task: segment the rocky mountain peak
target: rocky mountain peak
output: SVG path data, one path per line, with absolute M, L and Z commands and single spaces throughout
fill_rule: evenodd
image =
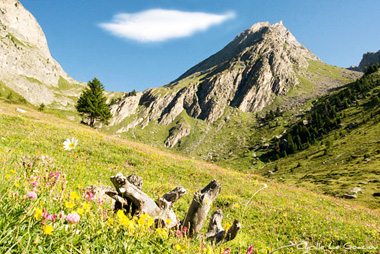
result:
M 6 27 L 7 32 L 16 35 L 19 40 L 26 42 L 32 45 L 37 46 L 44 55 L 50 56 L 50 54 L 46 38 L 40 26 L 37 21 L 31 13 L 25 9 L 21 3 L 17 0 L 0 0 L 0 24 Z
M 365 67 L 378 63 L 380 63 L 380 49 L 377 53 L 368 52 L 364 54 L 363 53 L 363 57 L 358 67 L 358 68 L 360 71 L 364 71 Z
M 74 101 L 72 97 L 78 96 L 83 88 L 83 84 L 75 81 L 66 74 L 62 68 L 52 57 L 49 50 L 47 41 L 44 33 L 34 16 L 17 0 L 0 0 L 0 82 L 25 98 L 26 100 L 35 105 L 39 105 L 43 103 L 48 106 L 60 109 L 66 109 L 73 110 Z
M 254 24 L 252 27 L 244 31 L 237 36 L 226 46 L 218 52 L 190 69 L 181 76 L 180 76 L 178 80 L 185 78 L 197 72 L 202 72 L 206 71 L 210 68 L 221 64 L 226 61 L 229 61 L 241 54 L 249 48 L 253 47 L 259 44 L 271 45 L 272 49 L 290 46 L 287 50 L 297 58 L 296 54 L 302 57 L 298 62 L 295 58 L 294 61 L 299 63 L 301 68 L 307 68 L 307 63 L 306 59 L 316 60 L 321 61 L 312 52 L 299 43 L 289 30 L 284 26 L 282 20 L 272 25 L 268 22 L 262 22 Z M 265 52 L 255 52 L 260 54 Z
M 143 128 L 152 122 L 157 121 L 159 125 L 170 125 L 169 137 L 165 142 L 166 146 L 172 147 L 185 136 L 191 134 L 191 127 L 185 122 L 177 121 L 184 111 L 190 117 L 203 120 L 208 123 L 214 123 L 222 117 L 228 107 L 236 108 L 243 112 L 250 113 L 258 112 L 268 106 L 279 96 L 285 96 L 289 91 L 300 83 L 299 76 L 307 75 L 307 71 L 310 61 L 320 62 L 319 58 L 297 41 L 290 31 L 281 22 L 271 25 L 268 21 L 255 24 L 235 37 L 232 41 L 221 50 L 188 70 L 176 80 L 166 86 L 159 88 L 149 89 L 135 96 L 124 98 L 112 107 L 114 117 L 111 121 L 111 125 L 116 125 L 120 126 L 118 133 L 126 132 L 130 129 L 139 126 Z M 324 82 L 323 89 L 328 89 L 328 85 Z M 342 84 L 338 82 L 335 86 Z

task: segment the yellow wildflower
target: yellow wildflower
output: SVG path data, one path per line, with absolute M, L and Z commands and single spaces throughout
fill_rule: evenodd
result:
M 6 179 L 8 179 L 10 178 L 10 174 L 6 174 L 5 178 L 6 176 Z
M 52 235 L 53 227 L 50 225 L 45 225 L 43 228 L 44 234 L 48 235 Z
M 84 209 L 80 208 L 78 208 L 77 212 L 79 215 L 83 215 L 84 211 Z
M 175 248 L 177 251 L 181 250 L 181 246 L 178 244 L 176 244 Z
M 234 205 L 235 208 L 238 208 L 239 206 L 238 202 L 237 204 L 236 202 Z
M 126 217 L 123 211 L 124 210 L 118 210 L 117 215 L 119 219 L 124 219 L 122 218 Z
M 75 203 L 67 201 L 65 201 L 65 207 L 70 209 L 74 207 L 75 205 Z
M 19 183 L 15 183 L 14 185 L 15 187 L 19 187 L 20 186 Z
M 38 220 L 40 220 L 42 217 L 42 212 L 44 212 L 40 209 L 35 209 L 35 211 L 34 218 Z
M 9 171 L 13 174 L 16 174 L 16 171 L 15 170 L 11 170 Z
M 155 221 L 154 221 L 153 217 L 149 217 L 147 223 L 147 227 L 149 227 L 153 225 Z
M 74 199 L 80 200 L 80 198 L 76 191 L 74 191 L 70 193 L 70 199 L 72 200 L 76 200 Z
M 156 231 L 160 237 L 164 238 L 162 239 L 167 239 L 168 237 L 167 228 L 164 229 L 158 228 L 157 227 Z
M 114 219 L 110 218 L 108 218 L 108 219 L 107 226 L 111 227 L 112 223 L 113 225 Z
M 144 225 L 146 220 L 145 219 L 140 217 L 139 221 L 138 219 L 138 223 L 141 227 L 142 226 Z
M 91 205 L 85 202 L 84 204 L 83 202 L 83 209 L 87 212 L 89 212 L 89 210 L 91 206 Z
M 166 220 L 166 225 L 169 225 L 172 221 L 173 220 L 167 219 Z
M 228 231 L 228 230 L 231 226 L 231 224 L 227 222 L 225 225 L 224 230 L 227 231 Z

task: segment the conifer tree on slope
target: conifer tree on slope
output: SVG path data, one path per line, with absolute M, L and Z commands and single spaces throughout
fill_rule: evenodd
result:
M 103 94 L 104 88 L 103 84 L 96 78 L 92 79 L 94 80 L 88 82 L 88 87 L 82 93 L 77 103 L 76 108 L 80 115 L 88 119 L 88 124 L 93 128 L 96 121 L 101 121 L 107 125 L 109 120 L 112 116 L 109 108 L 106 102 L 106 98 Z

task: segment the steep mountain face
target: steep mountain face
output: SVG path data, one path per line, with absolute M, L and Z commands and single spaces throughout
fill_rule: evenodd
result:
M 369 52 L 365 54 L 363 54 L 363 57 L 358 67 L 358 68 L 360 71 L 364 71 L 364 68 L 371 65 L 378 63 L 380 63 L 380 49 L 378 52 L 374 53 Z
M 26 10 L 20 2 L 16 0 L 0 0 L 0 82 L 24 97 L 26 100 L 35 105 L 44 104 L 57 109 L 72 109 L 74 104 L 75 98 L 79 95 L 83 88 L 83 84 L 75 81 L 67 75 L 61 67 L 52 57 L 49 50 L 46 38 L 41 28 L 36 20 L 30 12 Z
M 344 70 L 335 77 L 330 77 L 328 73 L 312 73 L 308 71 L 311 62 L 314 67 L 323 64 L 313 53 L 298 42 L 288 29 L 280 22 L 272 25 L 267 22 L 262 22 L 254 25 L 240 34 L 222 50 L 193 67 L 173 82 L 161 88 L 149 89 L 135 96 L 122 99 L 111 108 L 114 117 L 111 121 L 112 130 L 117 133 L 125 133 L 134 128 L 144 128 L 151 123 L 155 122 L 162 126 L 168 126 L 166 137 L 161 143 L 168 147 L 173 147 L 180 143 L 182 138 L 193 133 L 190 122 L 182 122 L 178 119 L 183 114 L 193 119 L 202 120 L 208 124 L 215 124 L 231 108 L 237 109 L 244 113 L 253 113 L 258 112 L 271 105 L 278 98 L 284 98 L 282 104 L 277 105 L 287 109 L 298 106 L 311 98 L 343 85 L 357 74 L 351 71 Z M 290 91 L 303 90 L 307 85 L 308 91 L 305 90 L 303 96 L 287 96 Z

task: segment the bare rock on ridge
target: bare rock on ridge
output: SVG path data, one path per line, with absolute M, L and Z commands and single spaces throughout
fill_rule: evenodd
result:
M 29 11 L 25 9 L 21 3 L 17 0 L 0 0 L 0 81 L 7 86 L 24 97 L 26 100 L 35 105 L 43 103 L 47 106 L 54 103 L 55 108 L 63 109 L 72 108 L 75 103 L 72 97 L 79 96 L 84 86 L 80 83 L 75 81 L 66 74 L 62 68 L 53 58 L 50 53 L 45 35 L 37 21 Z M 65 87 L 59 87 L 59 80 L 67 86 Z

